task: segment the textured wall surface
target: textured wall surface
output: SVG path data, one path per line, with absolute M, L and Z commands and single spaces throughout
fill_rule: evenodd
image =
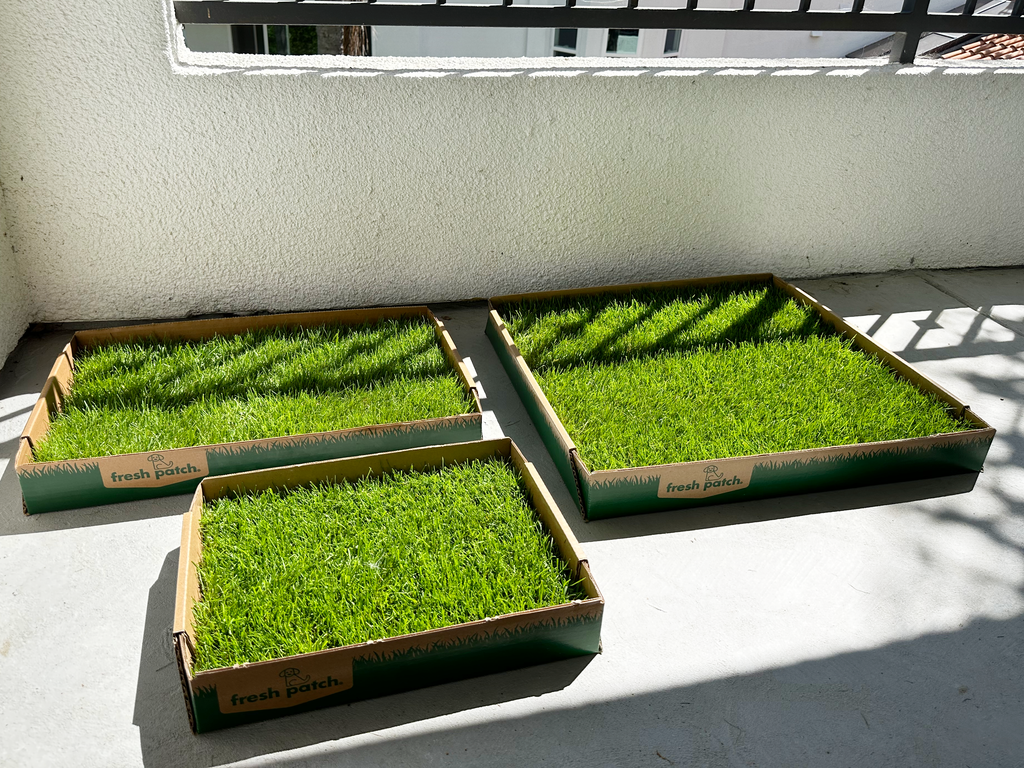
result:
M 4 192 L 0 185 L 0 367 L 2 367 L 9 353 L 16 345 L 22 333 L 28 325 L 29 311 L 25 300 L 23 284 L 15 266 L 15 256 L 12 246 L 12 238 L 7 226 L 4 205 Z
M 1024 70 L 953 74 L 947 67 L 917 74 L 854 62 L 560 61 L 361 59 L 354 76 L 326 57 L 274 59 L 198 53 L 183 61 L 167 9 L 156 1 L 104 0 L 86 5 L 9 0 L 1 4 L 0 177 L 20 271 L 37 320 L 156 317 L 215 311 L 279 310 L 451 299 L 586 284 L 769 270 L 791 277 L 923 267 L 1020 264 L 1024 219 L 1017 214 L 1024 191 L 1020 152 Z M 97 45 L 97 18 L 117 18 Z M 477 77 L 481 68 L 509 77 Z M 783 77 L 794 66 L 812 74 Z

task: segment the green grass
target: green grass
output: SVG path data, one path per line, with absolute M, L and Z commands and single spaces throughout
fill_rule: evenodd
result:
M 213 502 L 204 508 L 200 526 L 204 550 L 199 570 L 202 597 L 194 611 L 198 671 L 331 648 L 557 604 L 585 596 L 570 581 L 565 566 L 529 504 L 516 471 L 501 461 L 488 461 L 448 467 L 436 472 L 403 473 L 282 493 L 271 491 Z
M 588 467 L 594 471 L 916 437 L 968 429 L 971 425 L 950 415 L 943 404 L 895 375 L 882 362 L 853 348 L 851 342 L 835 334 L 816 314 L 773 287 L 762 283 L 696 289 L 566 298 L 518 304 L 503 309 L 510 332 Z
M 71 394 L 35 452 L 38 461 L 63 460 L 301 434 L 470 413 L 474 404 L 445 357 L 430 324 L 423 320 L 389 320 L 368 325 L 266 330 L 196 342 L 161 342 L 154 339 L 106 345 L 86 351 L 77 361 Z

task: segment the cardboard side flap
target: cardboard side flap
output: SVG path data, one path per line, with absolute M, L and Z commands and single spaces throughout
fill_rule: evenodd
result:
M 23 441 L 28 443 L 33 451 L 38 443 L 43 439 L 50 427 L 50 402 L 52 395 L 48 398 L 48 391 L 54 387 L 52 376 L 44 386 L 43 392 L 33 407 L 22 433 Z
M 593 577 L 591 569 L 587 560 L 582 560 L 578 577 L 579 581 L 590 598 L 604 602 L 603 596 Z
M 66 400 L 71 391 L 74 372 L 73 362 L 70 356 L 70 350 L 68 345 L 58 358 L 51 372 L 51 376 L 54 380 L 55 384 L 59 391 L 61 401 Z
M 519 471 L 530 493 L 531 500 L 540 517 L 556 544 L 562 559 L 569 563 L 575 578 L 579 578 L 581 564 L 586 558 L 580 545 L 533 464 L 527 461 L 516 445 L 511 443 L 512 461 Z
M 496 311 L 491 309 L 490 320 L 498 331 L 502 342 L 514 362 L 521 379 L 528 388 L 531 396 L 544 417 L 547 424 L 561 448 L 567 456 L 575 449 L 575 445 L 542 390 L 528 365 L 515 344 L 513 339 Z
M 588 520 L 588 513 L 583 492 L 583 483 L 589 481 L 591 474 L 580 457 L 575 447 L 569 452 L 569 458 L 575 484 L 577 496 L 577 502 L 585 520 Z
M 56 377 L 64 393 L 70 392 L 71 379 L 73 374 L 74 362 L 71 343 L 67 343 L 56 359 L 49 373 L 49 377 Z
M 195 650 L 192 611 L 199 598 L 197 567 L 201 554 L 201 540 L 199 526 L 202 504 L 201 489 L 196 490 L 189 509 L 183 517 L 181 541 L 179 554 L 174 617 L 172 636 L 179 675 L 191 730 L 196 733 L 197 727 L 194 709 L 191 672 L 195 659 Z
M 34 457 L 33 455 L 31 438 L 23 435 L 19 440 L 19 444 L 15 460 L 15 470 L 17 471 L 33 462 Z
M 467 390 L 474 390 L 476 386 L 476 381 L 464 363 L 453 340 L 442 321 L 430 312 L 430 317 L 434 324 L 436 334 L 448 361 L 457 372 Z
M 73 335 L 66 348 L 66 353 L 72 363 L 73 368 L 76 357 L 80 355 L 84 347 L 78 338 L 81 331 L 78 331 Z
M 515 356 L 521 356 L 520 352 L 497 310 L 489 305 L 489 319 L 498 331 L 501 338 L 507 349 Z
M 192 649 L 185 633 L 173 633 L 172 639 L 179 675 L 179 680 L 181 685 L 190 727 L 193 733 L 198 733 L 193 703 L 191 671 L 193 660 Z
M 198 566 L 202 553 L 202 545 L 200 533 L 200 522 L 203 500 L 202 489 L 198 487 L 193 496 L 188 512 L 183 516 L 177 580 L 173 632 L 187 635 L 189 642 L 194 642 L 193 617 L 193 608 L 200 598 L 198 575 Z
M 206 499 L 216 499 L 231 495 L 258 492 L 271 488 L 289 489 L 323 482 L 344 480 L 355 481 L 369 476 L 376 477 L 394 471 L 419 471 L 438 468 L 444 465 L 500 456 L 506 458 L 510 455 L 511 440 L 507 437 L 495 440 L 477 441 L 411 449 L 303 464 L 207 478 L 200 485 Z
M 232 335 L 260 329 L 339 324 L 356 325 L 388 319 L 422 316 L 430 317 L 429 309 L 424 305 L 294 313 L 157 323 L 80 331 L 76 335 L 77 343 L 85 348 L 108 343 L 148 338 L 155 338 L 165 341 L 198 341 L 221 335 Z

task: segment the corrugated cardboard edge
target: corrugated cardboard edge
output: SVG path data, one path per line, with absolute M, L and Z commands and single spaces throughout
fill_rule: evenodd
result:
M 572 458 L 577 452 L 576 446 L 550 404 L 496 309 L 489 301 L 489 316 L 488 321 L 498 341 L 504 348 L 516 370 L 520 379 L 527 388 L 530 396 L 533 400 L 555 440 L 566 457 L 571 468 L 575 471 L 575 466 Z M 580 509 L 584 510 L 582 498 L 577 483 L 577 497 Z
M 453 340 L 442 321 L 438 318 L 428 309 L 425 314 L 434 322 L 435 331 L 448 361 L 457 372 L 467 391 L 471 393 L 477 413 L 481 413 L 482 409 L 478 394 L 478 386 L 473 376 L 464 362 Z
M 35 447 L 48 433 L 52 414 L 58 412 L 72 385 L 75 353 L 96 345 L 142 338 L 157 338 L 163 340 L 202 340 L 223 335 L 233 335 L 252 330 L 280 327 L 300 327 L 336 324 L 361 324 L 385 319 L 423 317 L 431 322 L 443 351 L 473 401 L 475 413 L 379 425 L 371 425 L 327 432 L 282 436 L 262 439 L 161 450 L 165 454 L 203 449 L 212 450 L 228 447 L 281 446 L 311 438 L 328 439 L 344 435 L 368 434 L 407 425 L 417 426 L 468 421 L 482 424 L 482 409 L 476 381 L 463 361 L 453 340 L 442 322 L 425 305 L 282 314 L 159 323 L 78 331 L 57 357 L 20 437 L 15 463 L 16 475 L 32 470 L 61 467 L 88 467 L 103 459 L 117 459 L 148 456 L 152 451 L 51 462 L 37 462 L 34 458 Z M 29 513 L 23 498 L 23 511 Z
M 500 338 L 521 371 L 539 409 L 557 436 L 564 435 L 566 453 L 576 477 L 580 508 L 586 521 L 589 517 L 583 491 L 583 482 L 603 482 L 630 477 L 644 478 L 675 469 L 707 464 L 728 459 L 751 459 L 780 462 L 819 459 L 830 456 L 853 455 L 877 451 L 919 448 L 981 439 L 990 441 L 994 438 L 995 430 L 943 387 L 922 374 L 901 358 L 866 336 L 808 294 L 771 273 L 751 274 L 597 287 L 501 296 L 489 299 L 490 321 L 500 333 Z M 801 303 L 812 308 L 841 334 L 852 339 L 859 349 L 878 358 L 899 376 L 944 402 L 961 417 L 970 421 L 975 428 L 967 431 L 898 440 L 827 447 L 741 457 L 724 457 L 714 460 L 677 463 L 625 469 L 590 471 L 579 456 L 577 449 L 540 387 L 497 310 L 501 305 L 529 300 L 630 292 L 636 290 L 651 290 L 705 286 L 733 282 L 760 282 L 771 283 Z
M 574 564 L 574 578 L 579 580 L 587 560 L 579 543 L 575 537 L 550 493 L 533 464 L 526 459 L 515 444 L 511 441 L 511 459 L 519 471 L 530 494 L 533 505 L 545 526 L 555 541 L 563 560 Z
M 271 488 L 289 489 L 320 482 L 375 477 L 388 472 L 444 466 L 478 460 L 506 459 L 519 470 L 535 510 L 588 598 L 561 605 L 518 612 L 443 628 L 240 666 L 256 671 L 287 662 L 301 663 L 302 659 L 332 657 L 352 660 L 370 655 L 382 656 L 414 648 L 428 648 L 441 643 L 523 627 L 530 627 L 553 620 L 587 616 L 601 618 L 605 602 L 581 547 L 536 470 L 509 437 L 353 457 L 208 478 L 197 487 L 189 510 L 183 518 L 172 634 L 181 683 L 192 730 L 197 728 L 193 706 L 194 687 L 204 682 L 216 683 L 217 674 L 240 668 L 191 672 L 194 656 L 193 607 L 200 598 L 197 569 L 201 556 L 200 520 L 204 501 Z
M 199 598 L 199 586 L 197 566 L 202 554 L 202 545 L 199 524 L 203 501 L 202 489 L 197 487 L 188 511 L 183 517 L 176 590 L 174 621 L 172 629 L 172 638 L 183 694 L 185 699 L 190 728 L 196 734 L 197 728 L 193 702 L 192 669 L 194 657 L 193 607 Z

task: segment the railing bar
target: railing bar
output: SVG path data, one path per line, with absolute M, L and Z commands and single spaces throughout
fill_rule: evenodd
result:
M 759 10 L 752 12 L 718 9 L 699 9 L 700 0 L 685 0 L 685 10 L 636 7 L 600 8 L 578 6 L 576 0 L 564 0 L 564 5 L 550 6 L 509 5 L 507 0 L 488 6 L 426 0 L 426 4 L 398 4 L 385 0 L 374 2 L 253 2 L 246 0 L 215 2 L 208 0 L 174 0 L 175 17 L 182 23 L 208 24 L 313 25 L 383 25 L 457 27 L 637 28 L 648 29 L 785 30 L 857 31 L 904 35 L 899 42 L 900 60 L 913 56 L 910 52 L 924 30 L 937 33 L 972 34 L 1024 34 L 1024 0 L 1014 0 L 1016 16 L 963 15 L 959 12 L 927 14 L 927 0 L 906 0 L 900 13 L 866 12 L 860 14 L 808 11 L 811 0 L 800 0 L 800 11 Z
M 743 11 L 746 12 L 750 12 L 754 10 L 756 0 L 744 0 Z
M 850 13 L 855 14 L 859 14 L 863 11 L 864 5 L 864 0 L 854 0 L 851 9 Z
M 978 0 L 967 0 L 963 9 L 962 15 L 967 16 L 973 16 L 976 10 Z
M 1024 11 L 1024 0 L 1015 0 L 1010 13 L 1011 17 L 1020 17 Z

